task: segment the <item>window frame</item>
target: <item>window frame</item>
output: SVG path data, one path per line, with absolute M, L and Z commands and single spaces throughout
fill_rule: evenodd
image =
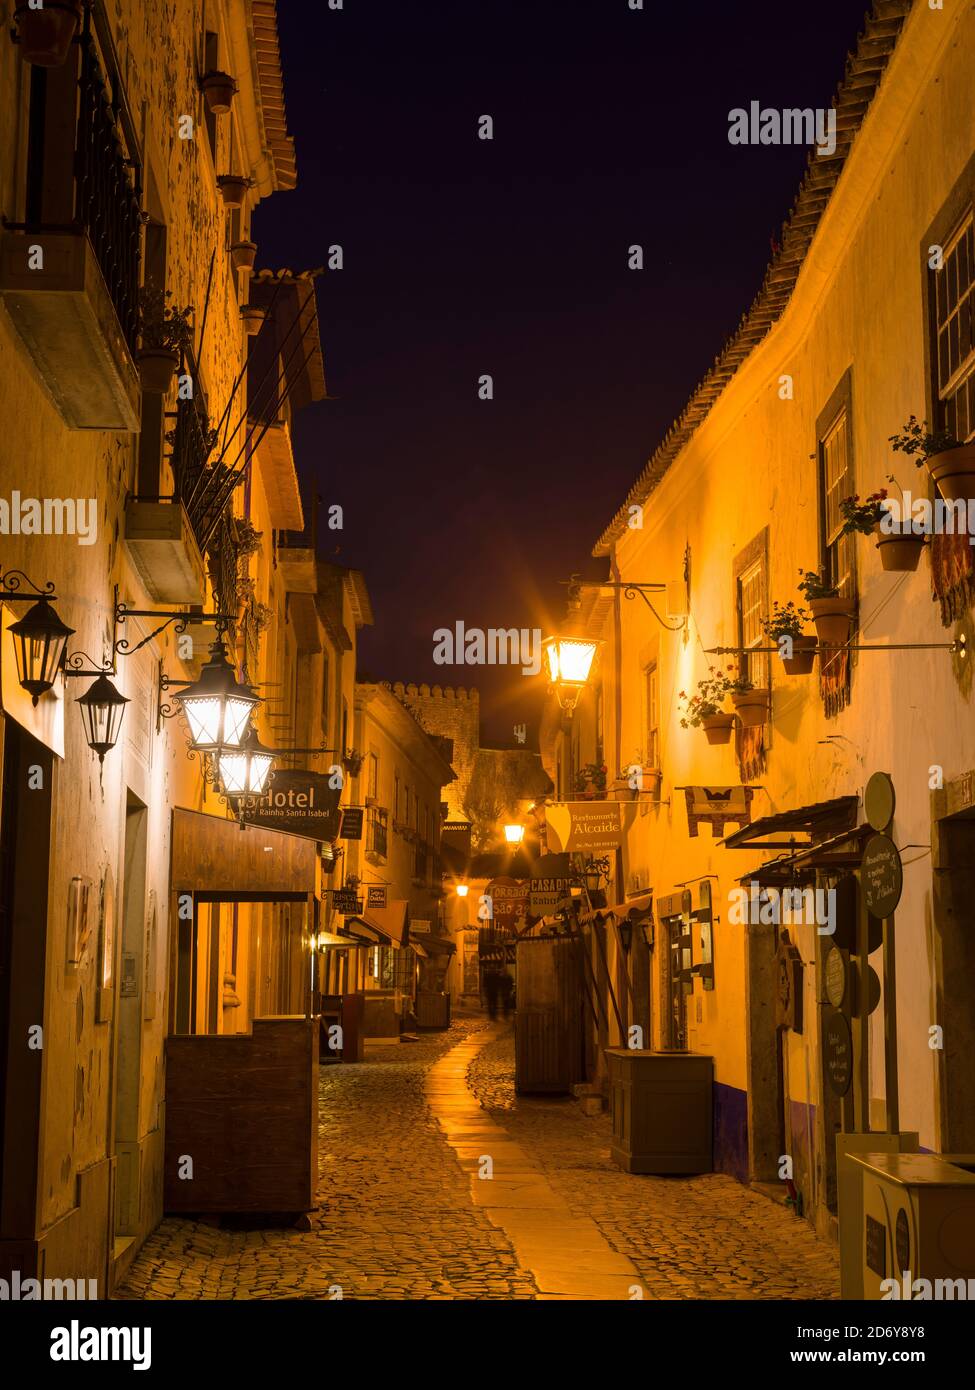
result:
M 856 464 L 853 419 L 852 368 L 847 368 L 816 420 L 817 507 L 819 530 L 819 569 L 830 582 L 837 582 L 841 575 L 840 594 L 845 597 L 856 598 L 858 591 L 855 536 L 831 535 L 828 524 L 828 488 L 826 447 L 842 420 L 845 426 L 847 487 L 843 492 L 844 497 L 855 495 L 857 491 Z M 844 553 L 846 557 L 846 567 L 837 561 Z

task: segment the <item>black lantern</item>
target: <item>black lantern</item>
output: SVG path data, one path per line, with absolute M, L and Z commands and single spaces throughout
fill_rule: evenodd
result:
M 238 682 L 234 669 L 228 659 L 224 642 L 219 638 L 210 647 L 210 657 L 197 680 L 175 696 L 187 718 L 190 729 L 190 742 L 194 750 L 217 753 L 226 748 L 239 749 L 247 731 L 250 715 L 260 698 L 249 685 Z
M 244 799 L 260 797 L 264 792 L 274 760 L 274 753 L 262 744 L 255 730 L 252 727 L 238 748 L 225 748 L 218 754 L 218 768 L 221 785 L 225 795 Z
M 120 730 L 125 704 L 130 701 L 120 693 L 105 675 L 100 675 L 78 700 L 89 746 L 98 756 L 100 763 L 104 761 L 104 755 L 115 746 Z
M 10 625 L 9 631 L 14 640 L 19 683 L 32 697 L 33 706 L 37 705 L 41 695 L 52 689 L 62 661 L 65 645 L 74 630 L 63 623 L 47 599 L 42 598 L 31 607 L 23 618 Z

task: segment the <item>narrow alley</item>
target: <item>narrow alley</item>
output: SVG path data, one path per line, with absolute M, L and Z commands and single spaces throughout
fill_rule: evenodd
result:
M 307 1231 L 225 1219 L 202 1222 L 168 1217 L 147 1240 L 118 1299 L 699 1299 L 825 1299 L 838 1297 L 838 1255 L 786 1208 L 721 1174 L 675 1179 L 625 1174 L 609 1162 L 609 1116 L 588 1117 L 570 1098 L 515 1097 L 512 1029 L 463 1016 L 443 1035 L 426 1035 L 418 1043 L 369 1047 L 364 1063 L 321 1068 L 318 1202 Z M 490 1157 L 494 1176 L 479 1177 Z

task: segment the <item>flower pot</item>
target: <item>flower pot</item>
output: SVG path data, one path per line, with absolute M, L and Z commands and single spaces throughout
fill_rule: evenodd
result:
M 138 359 L 142 388 L 146 393 L 163 395 L 168 392 L 179 364 L 179 355 L 171 349 L 157 348 L 146 348 L 138 352 Z
M 244 176 L 227 174 L 218 176 L 217 182 L 225 204 L 228 208 L 237 209 L 241 207 L 250 184 L 250 180 Z
M 259 332 L 266 319 L 266 311 L 262 306 L 244 305 L 241 309 L 241 316 L 248 335 L 253 336 Z
M 789 658 L 783 658 L 782 663 L 786 673 L 792 675 L 807 675 L 812 672 L 816 654 L 817 638 L 811 635 L 800 635 L 792 639 L 793 656 Z
M 199 83 L 209 110 L 215 114 L 225 114 L 230 111 L 233 99 L 238 90 L 236 82 L 229 74 L 219 71 L 209 71 L 203 77 Z
M 642 790 L 649 795 L 652 801 L 660 801 L 662 785 L 662 773 L 659 769 L 646 768 L 642 769 Z
M 755 690 L 732 695 L 732 702 L 743 727 L 758 727 L 768 722 L 770 711 L 770 698 L 768 692 L 763 690 Z
M 246 240 L 231 244 L 230 251 L 232 263 L 235 270 L 251 270 L 255 264 L 257 246 L 255 242 Z
M 702 717 L 701 726 L 704 730 L 709 743 L 713 745 L 725 744 L 729 742 L 733 733 L 735 716 L 731 713 L 722 712 L 709 716 Z
M 810 599 L 809 605 L 819 641 L 834 646 L 844 646 L 849 639 L 853 618 L 853 601 L 846 597 L 838 596 L 830 598 Z
M 924 537 L 910 534 L 888 533 L 884 532 L 878 523 L 875 532 L 883 569 L 887 571 L 904 572 L 916 571 L 924 545 Z
M 19 4 L 15 11 L 20 50 L 24 61 L 43 67 L 57 67 L 63 65 L 82 18 L 81 0 L 47 0 L 41 9 L 34 9 L 25 4 Z
M 950 502 L 975 499 L 975 443 L 966 445 L 931 456 L 927 461 L 928 471 L 934 480 L 943 499 Z

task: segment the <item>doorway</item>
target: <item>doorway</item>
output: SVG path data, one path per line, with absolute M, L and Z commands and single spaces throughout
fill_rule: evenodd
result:
M 141 1191 L 140 1170 L 140 1105 L 143 1023 L 146 983 L 144 976 L 147 957 L 146 875 L 148 810 L 131 791 L 127 794 L 124 849 L 121 963 L 117 1019 L 114 1097 L 116 1170 L 114 1228 L 115 1238 L 138 1235 Z

